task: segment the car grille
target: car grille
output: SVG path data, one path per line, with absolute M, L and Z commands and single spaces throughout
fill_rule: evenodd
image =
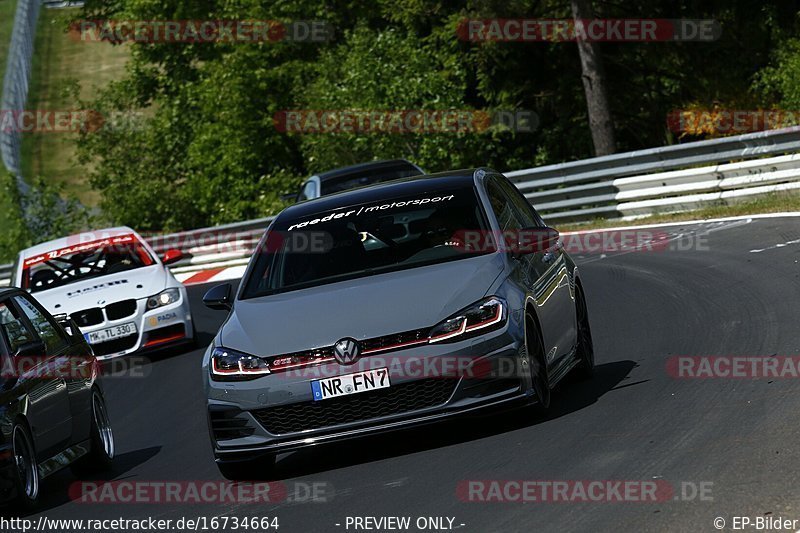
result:
M 378 352 L 396 349 L 402 349 L 405 345 L 422 344 L 428 337 L 429 329 L 425 328 L 358 341 L 362 355 L 367 356 Z M 327 362 L 334 357 L 334 346 L 328 346 L 320 348 L 290 353 L 268 358 L 272 372 L 300 366 L 310 366 Z
M 133 348 L 136 344 L 138 340 L 138 335 L 132 335 L 105 342 L 91 345 L 96 356 L 103 356 L 127 350 Z
M 230 440 L 250 436 L 254 434 L 255 428 L 248 425 L 248 420 L 244 418 L 236 418 L 234 413 L 210 411 L 209 418 L 212 431 L 216 440 Z
M 136 300 L 130 299 L 106 305 L 105 309 L 106 317 L 110 320 L 117 320 L 136 314 L 137 306 Z
M 360 342 L 362 353 L 367 352 L 374 352 L 401 346 L 407 343 L 412 343 L 416 341 L 422 341 L 428 338 L 429 328 L 389 335 L 368 339 Z
M 85 327 L 100 324 L 104 320 L 101 308 L 90 308 L 70 314 L 70 317 L 75 320 L 76 324 L 80 327 Z
M 389 387 L 389 388 L 315 402 L 305 402 L 278 406 L 251 411 L 257 420 L 271 433 L 277 435 L 317 429 L 404 413 L 442 405 L 451 397 L 458 380 L 448 379 L 428 378 Z

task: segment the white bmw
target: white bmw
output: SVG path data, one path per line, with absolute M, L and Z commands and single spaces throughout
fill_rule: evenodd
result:
M 194 329 L 186 289 L 165 266 L 181 259 L 182 255 L 179 250 L 168 250 L 161 259 L 136 232 L 126 226 L 70 236 L 41 244 L 21 251 L 14 267 L 12 283 L 32 293 L 52 314 L 67 314 L 76 322 L 98 359 L 108 359 L 136 352 L 194 342 Z

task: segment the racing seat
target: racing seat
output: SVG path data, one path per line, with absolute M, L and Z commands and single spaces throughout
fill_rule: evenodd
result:
M 346 226 L 339 226 L 329 229 L 333 244 L 331 249 L 315 258 L 319 266 L 320 277 L 328 277 L 368 268 L 366 263 L 367 255 L 360 236 L 358 232 Z
M 300 252 L 296 252 L 287 254 L 283 268 L 283 286 L 289 286 L 304 283 L 318 278 L 317 269 L 314 263 L 308 253 Z

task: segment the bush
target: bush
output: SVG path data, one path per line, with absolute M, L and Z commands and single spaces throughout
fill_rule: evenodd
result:
M 0 183 L 0 192 L 8 206 L 0 211 L 0 263 L 12 262 L 20 250 L 42 242 L 62 237 L 88 229 L 95 224 L 102 223 L 99 219 L 91 214 L 74 198 L 64 198 L 62 187 L 40 178 L 36 179 L 28 192 L 21 194 L 18 190 L 15 177 L 9 174 L 2 174 L 2 183 Z

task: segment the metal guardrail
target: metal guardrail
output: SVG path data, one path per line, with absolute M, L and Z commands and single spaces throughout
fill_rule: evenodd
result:
M 41 5 L 40 0 L 18 0 L 8 57 L 3 82 L 2 95 L 0 99 L 0 108 L 8 112 L 22 112 L 25 108 L 27 101 L 36 28 Z M 6 168 L 16 176 L 17 187 L 23 195 L 27 192 L 28 186 L 20 174 L 21 164 L 21 132 L 12 129 L 8 131 L 0 130 L 0 156 Z
M 0 287 L 9 285 L 12 272 L 13 264 L 5 264 L 0 266 Z
M 739 198 L 787 189 L 787 184 L 796 182 L 800 177 L 800 159 L 763 159 L 767 156 L 800 152 L 800 126 L 618 154 L 505 173 L 548 221 L 580 221 L 600 217 L 609 218 L 651 214 L 658 211 L 676 211 L 692 209 L 714 201 L 732 201 Z M 760 179 L 755 176 L 778 169 L 787 170 L 783 173 L 773 173 L 770 180 Z M 749 174 L 753 179 L 727 180 Z M 732 162 L 747 160 L 747 165 Z M 631 193 L 638 188 L 640 193 Z
M 2 94 L 0 94 L 0 110 L 7 112 L 23 111 L 27 102 L 35 35 L 41 5 L 39 0 L 18 0 L 3 79 Z M 21 194 L 27 194 L 29 186 L 21 176 L 21 135 L 19 131 L 0 129 L 0 158 L 7 170 L 15 174 L 17 187 Z M 0 265 L 0 286 L 8 285 L 11 276 L 12 264 Z
M 772 192 L 800 189 L 800 131 L 800 127 L 744 135 L 625 153 L 505 173 L 549 221 L 586 220 L 600 216 L 611 217 L 644 215 L 660 211 L 690 210 L 714 202 L 728 202 Z M 173 271 L 184 273 L 245 263 L 272 217 L 162 235 L 147 236 L 158 254 L 174 247 L 187 254 L 187 258 L 172 267 Z M 9 279 L 11 265 L 0 265 L 0 286 Z
M 216 245 L 234 240 L 251 239 L 259 240 L 264 230 L 275 217 L 271 216 L 263 218 L 240 222 L 173 233 L 164 235 L 150 236 L 151 245 L 156 252 L 161 253 L 171 248 L 179 249 L 183 252 L 189 252 L 193 249 Z

